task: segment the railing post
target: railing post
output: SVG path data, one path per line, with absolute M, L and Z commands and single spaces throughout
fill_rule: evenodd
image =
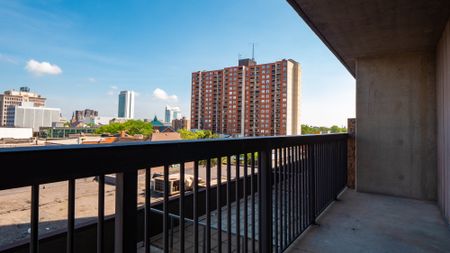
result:
M 261 163 L 259 168 L 259 172 L 261 177 L 261 185 L 260 189 L 261 199 L 260 207 L 261 217 L 260 225 L 262 234 L 260 236 L 260 252 L 266 253 L 268 252 L 272 252 L 273 248 L 272 241 L 272 184 L 271 180 L 272 174 L 272 154 L 271 149 L 267 148 L 264 151 L 260 152 L 261 160 L 260 158 Z
M 347 172 L 348 173 L 346 178 L 347 186 L 352 189 L 355 189 L 355 184 L 356 154 L 355 155 L 356 147 L 355 141 L 356 133 L 356 119 L 354 118 L 350 118 L 352 119 L 348 119 L 348 139 L 346 142 L 346 146 L 345 153 L 347 154 L 348 151 L 348 156 L 345 157 L 346 164 L 345 164 L 348 169 Z
M 310 149 L 311 169 L 311 185 L 310 183 L 311 189 L 310 188 L 311 198 L 311 203 L 312 223 L 314 225 L 319 225 L 316 221 L 316 210 L 317 202 L 316 183 L 316 162 L 315 153 L 317 149 L 316 148 L 315 144 L 311 144 L 309 151 Z
M 128 172 L 120 173 L 116 174 L 116 203 L 115 226 L 115 253 L 120 253 L 137 252 L 137 175 L 137 171 Z

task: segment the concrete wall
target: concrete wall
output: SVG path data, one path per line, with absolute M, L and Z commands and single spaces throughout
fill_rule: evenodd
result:
M 438 202 L 444 216 L 449 223 L 450 221 L 450 21 L 449 21 L 438 44 L 436 52 L 437 72 L 437 129 L 438 151 L 437 155 L 438 163 Z
M 437 199 L 436 168 L 436 124 L 435 57 L 434 52 L 428 53 L 411 53 L 358 59 L 356 69 L 357 95 L 356 102 L 357 128 L 356 133 L 357 171 L 356 190 L 366 192 L 370 192 L 421 199 L 433 200 Z
M 0 139 L 5 138 L 24 139 L 28 139 L 33 137 L 33 132 L 32 128 L 12 128 L 0 127 Z

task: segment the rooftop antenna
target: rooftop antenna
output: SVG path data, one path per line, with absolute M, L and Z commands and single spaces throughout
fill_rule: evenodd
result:
M 238 56 L 238 60 L 241 60 L 242 55 L 239 53 Z
M 252 43 L 252 59 L 254 62 L 254 55 L 255 43 Z

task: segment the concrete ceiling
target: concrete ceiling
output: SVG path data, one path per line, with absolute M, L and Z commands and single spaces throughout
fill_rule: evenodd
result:
M 287 0 L 291 5 L 312 29 L 341 61 L 354 76 L 355 70 L 355 58 L 363 57 L 404 52 L 410 52 L 434 49 L 441 35 L 450 14 L 450 0 Z

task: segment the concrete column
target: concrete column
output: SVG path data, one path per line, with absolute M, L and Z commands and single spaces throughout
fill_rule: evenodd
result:
M 436 52 L 437 72 L 436 76 L 437 80 L 437 131 L 438 153 L 437 157 L 438 161 L 438 203 L 447 222 L 450 222 L 450 23 L 449 21 L 438 44 Z
M 436 114 L 435 57 L 434 52 L 401 54 L 357 59 L 356 70 L 357 93 L 356 104 L 356 117 L 357 121 L 356 134 L 356 159 L 357 171 L 356 189 L 359 191 L 385 194 L 420 199 L 435 200 L 437 196 L 436 173 Z

